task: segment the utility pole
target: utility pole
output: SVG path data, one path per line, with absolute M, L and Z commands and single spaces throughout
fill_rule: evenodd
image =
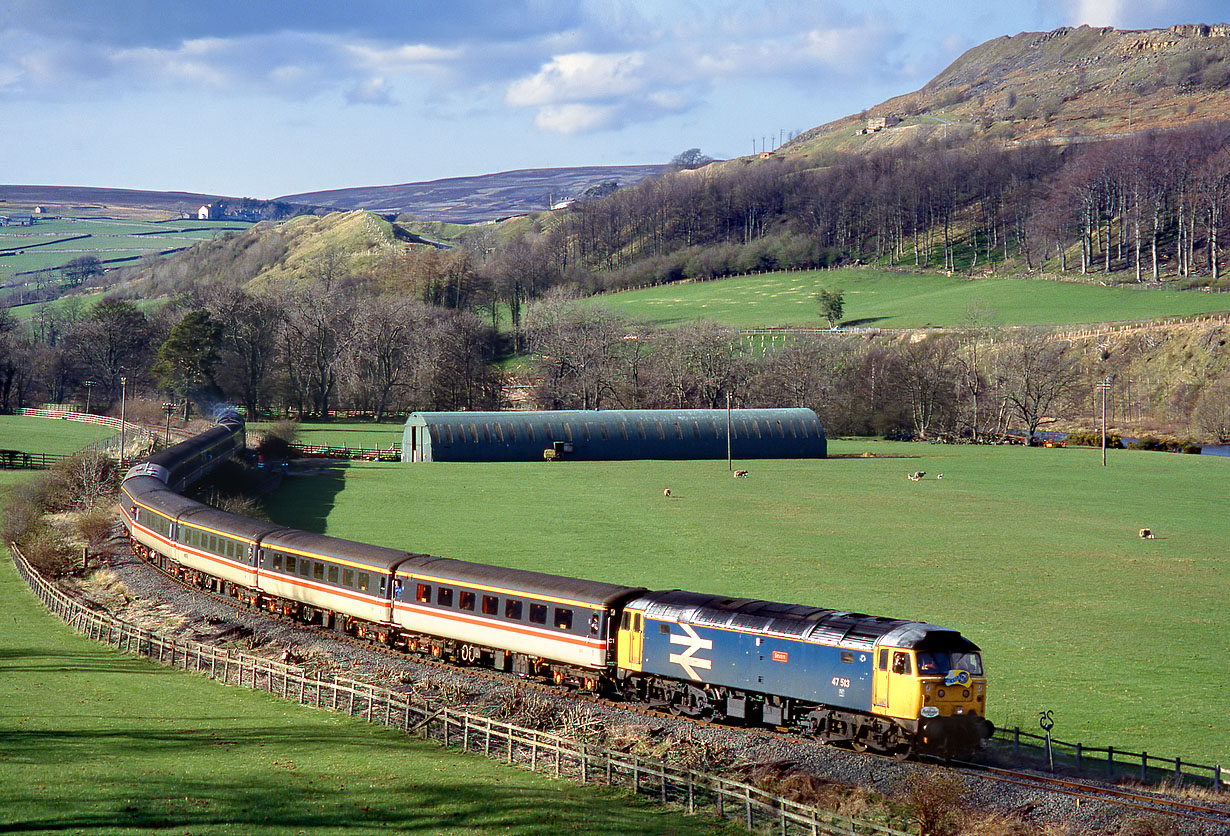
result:
M 733 471 L 732 460 L 731 433 L 731 399 L 730 392 L 726 391 L 726 419 L 726 435 L 728 463 L 728 471 Z
M 123 470 L 124 461 L 126 437 L 125 406 L 126 406 L 126 392 L 127 376 L 121 376 L 120 380 L 122 392 L 121 403 L 121 435 L 119 459 L 120 470 Z
M 1111 385 L 1112 377 L 1108 376 L 1096 386 L 1101 392 L 1102 441 L 1101 445 L 1102 449 L 1102 467 L 1106 466 L 1107 431 L 1106 410 L 1107 393 Z

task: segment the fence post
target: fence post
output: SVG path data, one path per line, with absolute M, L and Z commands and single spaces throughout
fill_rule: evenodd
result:
M 1076 764 L 1078 775 L 1082 773 L 1082 744 L 1078 742 L 1075 745 L 1075 750 Z
M 753 829 L 753 815 L 751 799 L 751 790 L 750 786 L 745 786 L 744 790 L 745 796 L 745 813 L 746 829 L 750 831 Z
M 1214 789 L 1216 792 L 1220 792 L 1222 783 L 1221 774 L 1221 768 L 1220 764 L 1216 764 L 1213 769 Z
M 1107 778 L 1113 780 L 1114 774 L 1113 766 L 1114 764 L 1114 750 L 1113 746 L 1108 746 L 1107 753 Z

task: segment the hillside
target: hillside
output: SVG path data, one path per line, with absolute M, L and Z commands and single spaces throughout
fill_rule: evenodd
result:
M 221 196 L 179 191 L 149 191 L 115 188 L 31 185 L 0 185 L 0 215 L 15 217 L 28 216 L 38 207 L 42 207 L 47 215 L 77 218 L 115 218 L 129 220 L 156 221 L 189 217 L 194 217 L 201 206 L 218 200 Z
M 530 169 L 385 186 L 360 187 L 283 196 L 277 200 L 295 203 L 304 203 L 344 211 L 360 209 L 386 215 L 407 214 L 417 220 L 459 223 L 474 223 L 545 210 L 553 204 L 579 196 L 588 189 L 613 182 L 626 187 L 667 169 L 663 164 Z
M 821 152 L 869 150 L 942 135 L 960 135 L 1010 142 L 1067 142 L 1077 138 L 1172 128 L 1225 117 L 1230 111 L 1230 24 L 1182 25 L 1157 30 L 1120 30 L 1085 26 L 999 37 L 970 49 L 918 91 L 891 99 L 865 111 L 806 131 L 776 153 L 788 156 Z M 884 129 L 860 134 L 872 118 L 886 117 Z

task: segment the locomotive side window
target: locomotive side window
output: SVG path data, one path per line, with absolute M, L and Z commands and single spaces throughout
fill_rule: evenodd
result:
M 879 651 L 878 666 L 878 670 L 887 672 L 888 668 L 888 656 L 889 652 L 886 648 Z
M 522 616 L 522 602 L 514 599 L 506 599 L 505 604 L 505 617 L 514 620 L 521 620 Z
M 841 661 L 843 663 L 854 663 L 854 653 L 850 651 L 842 651 L 840 655 Z
M 894 652 L 893 657 L 893 664 L 892 673 L 897 674 L 911 675 L 912 670 L 909 655 L 903 652 Z
M 570 630 L 572 626 L 573 614 L 571 609 L 561 608 L 557 607 L 555 610 L 555 619 L 554 623 L 556 628 L 562 630 Z
M 484 595 L 482 601 L 482 614 L 493 615 L 498 614 L 498 598 L 494 596 L 490 596 Z
M 636 632 L 641 632 L 643 624 L 642 619 L 642 613 L 634 613 L 634 625 L 633 630 Z
M 417 585 L 416 596 L 416 600 L 421 603 L 430 603 L 431 599 L 431 586 L 421 583 Z
M 664 624 L 659 624 L 659 633 L 664 634 L 670 634 L 670 629 L 668 625 L 663 623 Z
M 546 605 L 530 603 L 529 612 L 529 619 L 531 623 L 545 625 L 547 620 L 547 609 Z
M 626 630 L 630 629 L 631 615 L 626 609 L 621 615 L 620 628 L 622 630 Z
M 461 610 L 473 611 L 475 607 L 475 592 L 463 591 L 460 592 L 459 606 Z

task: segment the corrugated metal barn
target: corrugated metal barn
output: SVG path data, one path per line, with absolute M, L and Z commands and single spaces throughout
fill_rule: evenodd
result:
M 665 459 L 724 459 L 727 455 L 727 410 L 625 410 L 513 412 L 414 412 L 406 422 L 402 445 L 402 461 L 541 461 L 547 459 L 610 460 Z M 737 409 L 729 411 L 731 456 L 741 459 L 780 458 L 824 458 L 827 452 L 827 438 L 815 413 L 809 409 Z

